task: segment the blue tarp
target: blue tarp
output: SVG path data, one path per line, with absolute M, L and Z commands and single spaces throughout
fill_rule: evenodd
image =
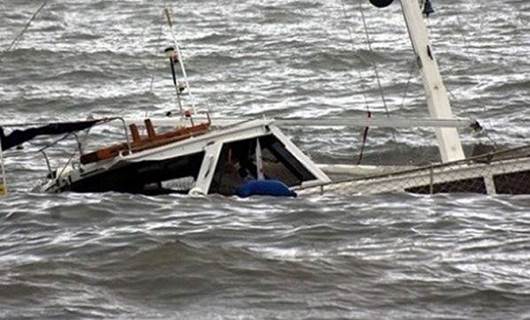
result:
M 296 197 L 297 195 L 295 192 L 290 190 L 287 185 L 280 181 L 276 180 L 253 180 L 247 182 L 238 188 L 237 187 L 236 193 L 238 196 L 244 198 L 255 195 L 271 196 L 280 197 Z

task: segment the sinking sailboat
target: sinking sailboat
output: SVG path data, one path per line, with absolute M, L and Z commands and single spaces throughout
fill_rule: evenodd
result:
M 124 127 L 124 141 L 89 152 L 84 152 L 79 142 L 79 158 L 58 169 L 53 169 L 49 166 L 48 180 L 39 189 L 45 192 L 103 192 L 110 191 L 150 194 L 182 193 L 196 195 L 216 194 L 249 196 L 255 194 L 295 196 L 291 188 L 316 186 L 331 182 L 327 175 L 284 135 L 272 120 L 258 119 L 226 124 L 214 123 L 207 112 L 201 117 L 195 110 L 193 98 L 191 108 L 184 108 L 183 95 L 192 95 L 178 42 L 173 34 L 174 46 L 165 50 L 168 57 L 179 110 L 178 116 L 169 118 L 165 127 L 173 128 L 162 132 L 157 132 L 151 120 L 146 118 L 142 123 L 132 123 Z M 166 16 L 171 27 L 172 23 L 168 10 Z
M 180 193 L 194 195 L 220 194 L 225 195 L 287 195 L 331 192 L 360 193 L 405 192 L 419 193 L 466 192 L 489 194 L 530 194 L 530 146 L 488 152 L 465 158 L 457 129 L 480 130 L 480 124 L 472 119 L 459 119 L 454 117 L 430 42 L 423 18 L 429 7 L 420 8 L 417 0 L 402 0 L 401 5 L 423 80 L 430 118 L 418 119 L 367 117 L 313 120 L 307 119 L 212 119 L 208 113 L 197 113 L 179 46 L 173 33 L 174 47 L 166 49 L 177 98 L 178 115 L 161 119 L 126 120 L 118 117 L 92 123 L 90 127 L 121 122 L 123 137 L 121 141 L 110 145 L 102 146 L 87 152 L 80 141 L 75 155 L 58 168 L 52 168 L 43 149 L 49 171 L 46 180 L 37 190 L 45 192 L 103 192 L 110 191 L 153 194 Z M 318 164 L 300 150 L 280 128 L 303 125 L 373 128 L 382 127 L 429 127 L 435 130 L 441 162 L 420 166 L 378 166 L 326 165 Z M 391 4 L 393 0 L 369 0 L 376 7 L 383 8 Z M 191 98 L 191 107 L 187 109 L 183 103 L 185 94 Z M 170 13 L 165 11 L 171 27 Z

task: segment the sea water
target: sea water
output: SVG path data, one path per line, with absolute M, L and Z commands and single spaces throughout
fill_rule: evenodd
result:
M 154 197 L 114 193 L 98 194 L 40 194 L 31 191 L 47 173 L 46 164 L 37 150 L 55 139 L 42 139 L 5 153 L 10 196 L 0 200 L 0 319 L 503 319 L 526 319 L 530 317 L 530 198 L 525 196 L 446 195 L 420 196 L 402 193 L 368 196 L 330 194 L 294 199 L 164 196 Z M 180 42 L 196 106 L 219 117 L 273 116 L 318 119 L 373 113 L 412 117 L 428 117 L 422 87 L 398 2 L 381 11 L 358 1 L 275 0 L 271 1 L 204 0 L 171 3 L 175 34 Z M 68 0 L 48 2 L 11 51 L 0 55 L 0 123 L 80 119 L 118 115 L 128 117 L 161 116 L 177 107 L 164 48 L 174 45 L 164 20 L 162 1 L 111 1 Z M 503 146 L 528 143 L 530 88 L 530 4 L 526 1 L 432 1 L 436 12 L 428 21 L 434 49 L 457 116 L 478 118 L 487 130 L 487 140 Z M 286 133 L 318 163 L 357 163 L 363 128 L 304 128 L 286 128 Z M 370 130 L 365 155 L 366 162 L 408 162 L 410 153 L 437 155 L 432 132 L 425 128 L 398 132 Z M 6 49 L 42 3 L 28 0 L 0 0 L 0 48 Z M 73 143 L 62 141 L 48 152 L 54 166 L 69 157 Z M 93 133 L 103 142 L 117 136 L 114 131 L 98 127 Z M 468 147 L 481 138 L 463 132 L 464 145 Z M 387 103 L 382 101 L 374 69 L 378 72 Z M 363 29 L 361 8 L 369 29 Z M 372 50 L 366 44 L 367 31 Z

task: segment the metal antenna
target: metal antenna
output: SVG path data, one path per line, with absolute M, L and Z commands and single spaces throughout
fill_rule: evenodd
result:
M 177 58 L 175 50 L 173 47 L 170 47 L 165 49 L 166 54 L 168 55 L 173 83 L 176 91 L 177 97 L 177 101 L 179 108 L 179 110 L 182 117 L 184 114 L 184 112 L 181 99 L 181 95 L 184 90 L 187 87 L 180 87 L 176 75 L 175 65 L 179 59 Z
M 192 108 L 192 113 L 196 114 L 195 100 L 190 87 L 185 67 L 183 61 L 182 56 L 178 42 L 174 33 L 172 20 L 169 8 L 165 7 L 164 11 L 169 27 L 171 36 L 174 43 L 174 47 L 176 55 L 176 59 L 177 59 L 181 69 L 183 77 L 184 87 L 187 91 L 190 96 L 191 100 Z M 178 95 L 180 95 L 178 85 L 176 85 Z M 181 116 L 184 116 L 182 108 L 181 110 Z M 176 83 L 176 79 L 173 81 Z M 180 105 L 180 100 L 179 103 Z

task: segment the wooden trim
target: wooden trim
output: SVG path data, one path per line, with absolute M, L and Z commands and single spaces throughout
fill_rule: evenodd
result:
M 132 153 L 140 152 L 149 149 L 184 140 L 194 136 L 205 134 L 209 131 L 210 123 L 204 123 L 189 127 L 180 128 L 172 131 L 157 135 L 150 120 L 146 118 L 145 123 L 148 133 L 148 137 L 143 139 L 140 135 L 137 127 L 133 124 L 130 125 L 131 133 L 133 137 L 133 142 L 131 146 Z M 121 153 L 124 155 L 129 155 L 128 147 L 126 143 L 120 143 L 85 154 L 80 157 L 80 161 L 82 164 L 86 164 L 109 159 L 116 157 Z

